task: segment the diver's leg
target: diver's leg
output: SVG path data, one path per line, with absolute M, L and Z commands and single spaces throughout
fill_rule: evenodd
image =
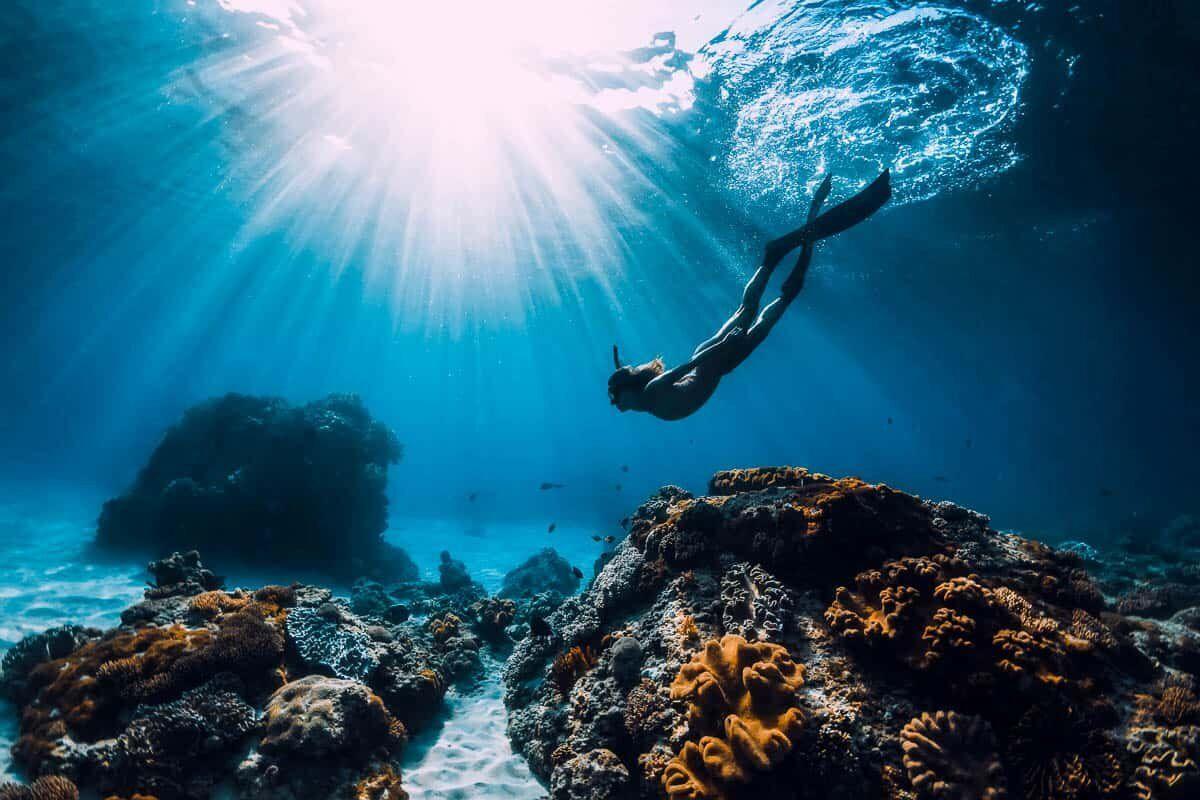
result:
M 767 243 L 764 255 L 764 265 L 774 266 L 793 250 L 807 243 L 813 243 L 842 232 L 865 220 L 882 207 L 891 196 L 890 172 L 886 169 L 878 178 L 858 193 L 820 215 L 810 219 L 803 227 Z M 814 198 L 814 207 L 818 207 L 828 193 L 824 182 Z
M 716 334 L 703 342 L 694 350 L 693 357 L 697 355 L 722 341 L 730 331 L 736 328 L 746 329 L 758 313 L 762 298 L 774 268 L 763 267 L 758 268 L 745 287 L 741 304 L 737 310 L 721 327 Z

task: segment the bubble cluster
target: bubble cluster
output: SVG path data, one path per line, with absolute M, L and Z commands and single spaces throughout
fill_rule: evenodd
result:
M 1030 66 L 1027 49 L 998 26 L 964 10 L 926 4 L 914 6 L 893 0 L 847 4 L 840 0 L 809 0 L 799 3 L 765 2 L 755 5 L 701 51 L 701 96 L 731 128 L 721 138 L 729 143 L 717 156 L 729 187 L 749 202 L 777 208 L 805 201 L 824 169 L 833 169 L 852 182 L 868 180 L 884 167 L 892 167 L 899 201 L 917 200 L 989 177 L 1012 166 L 1020 156 L 1006 136 L 1018 112 L 1021 89 Z

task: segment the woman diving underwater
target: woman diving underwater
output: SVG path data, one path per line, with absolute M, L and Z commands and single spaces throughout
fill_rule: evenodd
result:
M 827 175 L 816 191 L 804 226 L 767 244 L 762 263 L 746 285 L 740 307 L 714 336 L 697 347 L 688 361 L 670 370 L 658 358 L 638 366 L 622 366 L 616 344 L 613 348 L 615 370 L 608 382 L 609 400 L 621 411 L 643 411 L 665 420 L 677 420 L 689 416 L 701 408 L 713 394 L 722 378 L 743 362 L 765 338 L 801 289 L 817 242 L 842 232 L 865 220 L 886 203 L 891 194 L 889 173 L 886 169 L 877 179 L 857 194 L 821 214 L 820 210 L 831 190 L 831 176 Z M 782 287 L 780 296 L 760 311 L 761 299 L 775 267 L 798 246 L 800 250 L 796 265 Z

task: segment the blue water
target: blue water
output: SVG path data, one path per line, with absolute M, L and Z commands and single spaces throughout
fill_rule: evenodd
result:
M 405 444 L 405 459 L 391 470 L 389 540 L 406 547 L 431 578 L 441 549 L 451 549 L 489 589 L 534 550 L 552 545 L 585 572 L 636 504 L 663 483 L 699 490 L 715 469 L 782 462 L 888 482 L 923 496 L 955 499 L 1029 534 L 1101 543 L 1197 509 L 1200 331 L 1194 241 L 1200 16 L 1188 3 L 842 0 L 681 0 L 659 3 L 387 3 L 375 0 L 158 0 L 154 3 L 9 0 L 0 19 L 0 618 L 0 649 L 24 633 L 66 621 L 110 625 L 143 583 L 140 562 L 98 563 L 85 552 L 101 502 L 126 488 L 166 427 L 191 405 L 225 391 L 278 395 L 300 404 L 333 392 L 356 391 Z M 613 410 L 604 393 L 614 341 L 628 360 L 683 360 L 733 309 L 766 239 L 796 226 L 822 173 L 832 170 L 839 198 L 891 166 L 897 195 L 868 226 L 822 245 L 803 293 L 765 343 L 694 417 L 673 424 Z

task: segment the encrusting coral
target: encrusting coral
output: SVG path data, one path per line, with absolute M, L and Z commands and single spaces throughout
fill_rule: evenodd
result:
M 792 661 L 786 649 L 773 643 L 751 643 L 736 635 L 727 635 L 719 640 L 710 640 L 692 660 L 683 666 L 670 687 L 671 700 L 687 702 L 690 737 L 676 758 L 667 764 L 662 776 L 662 785 L 671 799 L 724 797 L 730 785 L 749 784 L 757 775 L 774 769 L 791 753 L 795 738 L 803 728 L 804 716 L 796 702 L 795 692 L 803 685 L 803 669 Z
M 913 788 L 923 797 L 945 800 L 1002 800 L 1007 797 L 1006 781 L 991 728 L 984 719 L 951 711 L 939 711 L 932 713 L 924 713 L 910 721 L 903 729 L 900 736 L 903 753 L 903 764 Z
M 1179 800 L 1196 797 L 1200 789 L 1200 726 L 1189 725 L 1174 727 L 1139 727 L 1131 730 L 1127 748 L 1136 765 L 1130 784 L 1138 800 Z

